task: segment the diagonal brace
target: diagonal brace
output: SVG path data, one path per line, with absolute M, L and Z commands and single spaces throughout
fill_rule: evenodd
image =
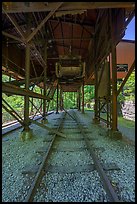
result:
M 57 135 L 62 137 L 65 138 L 66 138 L 66 135 L 57 131 L 58 130 L 54 130 L 45 125 L 31 119 L 30 118 L 30 122 L 32 122 L 32 123 L 37 125 L 45 129 L 54 134 L 58 134 Z

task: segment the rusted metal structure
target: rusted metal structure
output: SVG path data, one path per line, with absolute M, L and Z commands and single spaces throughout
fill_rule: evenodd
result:
M 116 60 L 120 55 L 118 46 L 125 33 L 125 29 L 135 14 L 135 2 L 26 2 L 2 2 L 2 9 L 2 72 L 16 79 L 15 81 L 2 83 L 2 92 L 9 95 L 15 94 L 24 96 L 24 120 L 20 118 L 14 110 L 11 111 L 13 115 L 24 127 L 23 134 L 29 134 L 31 131 L 29 127 L 32 121 L 29 120 L 29 105 L 30 98 L 35 98 L 42 99 L 43 113 L 43 123 L 47 122 L 46 115 L 50 102 L 53 98 L 54 94 L 57 88 L 57 108 L 56 113 L 58 113 L 59 105 L 63 109 L 63 92 L 77 92 L 77 103 L 78 109 L 84 113 L 84 85 L 95 84 L 95 114 L 94 121 L 98 122 L 102 120 L 115 132 L 117 132 L 117 97 L 123 86 L 134 68 L 134 51 L 129 63 L 127 75 L 120 77 L 125 78 L 119 90 L 117 90 L 117 74 L 117 64 L 122 64 Z M 58 66 L 61 60 L 66 59 L 70 54 L 73 56 L 80 56 L 81 63 L 85 66 L 84 71 L 80 67 L 78 61 L 75 65 L 70 64 L 70 60 L 65 60 L 65 70 L 61 69 L 61 74 L 59 74 Z M 29 89 L 34 86 L 37 85 L 43 90 L 43 94 L 38 94 Z M 100 112 L 105 105 L 107 108 L 107 119 L 101 119 Z M 9 104 L 3 104 L 3 108 L 10 113 Z M 25 89 L 19 87 L 25 83 Z M 59 98 L 59 88 L 60 90 L 60 101 Z M 124 60 L 122 63 L 127 64 Z M 32 99 L 30 104 L 33 104 Z

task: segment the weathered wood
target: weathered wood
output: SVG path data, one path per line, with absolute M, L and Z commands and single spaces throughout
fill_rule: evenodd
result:
M 57 135 L 62 137 L 65 138 L 67 137 L 65 134 L 61 133 L 56 130 L 54 130 L 50 128 L 44 124 L 42 124 L 38 122 L 31 119 L 30 118 L 30 122 L 32 122 L 32 123 L 37 125 L 45 129 L 54 134 L 58 134 Z
M 112 11 L 111 9 L 109 13 L 110 15 L 110 21 L 111 37 L 111 55 L 112 71 L 112 127 L 111 127 L 113 131 L 117 131 L 117 70 L 116 63 L 117 65 L 116 53 L 116 49 L 114 32 L 114 23 L 112 17 Z
M 15 27 L 18 32 L 21 36 L 24 42 L 25 39 L 24 34 L 22 30 L 18 24 L 17 23 L 14 17 L 7 13 L 4 9 L 3 7 L 2 9 L 7 16 L 11 22 Z
M 66 2 L 58 9 L 59 11 L 66 10 L 76 10 L 89 9 L 93 9 L 110 8 L 134 8 L 135 6 L 135 2 L 72 2 Z M 4 4 L 8 2 L 3 2 L 3 7 L 7 13 L 11 13 L 26 12 L 35 12 L 50 11 L 54 9 L 55 9 L 58 4 L 58 2 L 54 2 L 46 4 L 43 2 L 30 2 L 30 6 L 28 7 L 23 3 L 25 2 L 9 2 L 11 4 L 8 7 Z
M 23 43 L 24 41 L 20 38 L 8 33 L 4 31 L 2 31 L 2 34 L 5 36 L 13 39 Z
M 3 93 L 7 93 L 11 94 L 24 96 L 27 95 L 30 97 L 38 98 L 41 99 L 50 100 L 50 98 L 46 96 L 44 96 L 40 94 L 36 93 L 32 91 L 27 90 L 22 88 L 20 88 L 14 85 L 8 84 L 4 84 L 6 83 L 2 82 L 2 91 Z
M 38 26 L 27 38 L 26 41 L 29 42 L 36 34 L 48 20 L 55 12 L 63 3 L 64 2 L 61 2 L 57 3 L 57 5 L 54 10 L 50 12 Z

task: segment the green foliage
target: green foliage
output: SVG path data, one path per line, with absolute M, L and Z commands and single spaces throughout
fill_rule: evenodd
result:
M 123 89 L 122 93 L 121 91 L 118 97 L 118 101 L 121 102 L 123 102 L 125 100 L 130 101 L 128 100 L 133 100 L 134 102 L 135 98 L 135 71 L 133 71 L 127 81 L 123 88 Z M 119 88 L 122 82 L 117 84 L 117 88 Z

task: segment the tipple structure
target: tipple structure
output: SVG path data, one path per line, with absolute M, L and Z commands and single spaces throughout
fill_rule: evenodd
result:
M 126 40 L 122 40 L 126 29 L 129 23 L 135 15 L 135 2 L 2 2 L 2 73 L 12 77 L 15 80 L 2 83 L 2 92 L 10 97 L 13 95 L 20 95 L 24 97 L 24 116 L 23 118 L 3 99 L 2 107 L 9 113 L 19 121 L 24 128 L 21 137 L 25 139 L 33 137 L 33 131 L 29 127 L 32 122 L 29 117 L 29 112 L 30 104 L 34 105 L 33 98 L 42 99 L 41 111 L 36 107 L 42 115 L 42 124 L 44 128 L 46 123 L 48 123 L 46 116 L 48 111 L 49 104 L 53 99 L 55 91 L 57 91 L 57 96 L 56 113 L 58 113 L 60 107 L 63 111 L 64 92 L 75 92 L 77 95 L 77 107 L 84 115 L 84 85 L 94 85 L 95 89 L 94 122 L 99 124 L 102 120 L 112 132 L 114 136 L 120 133 L 118 129 L 117 114 L 117 98 L 127 80 L 132 72 L 135 68 L 135 45 L 134 41 Z M 106 107 L 107 119 L 101 118 L 101 111 L 103 107 Z M 41 93 L 36 93 L 33 90 L 36 85 L 41 88 Z M 122 79 L 123 81 L 119 89 L 117 87 L 117 79 Z

